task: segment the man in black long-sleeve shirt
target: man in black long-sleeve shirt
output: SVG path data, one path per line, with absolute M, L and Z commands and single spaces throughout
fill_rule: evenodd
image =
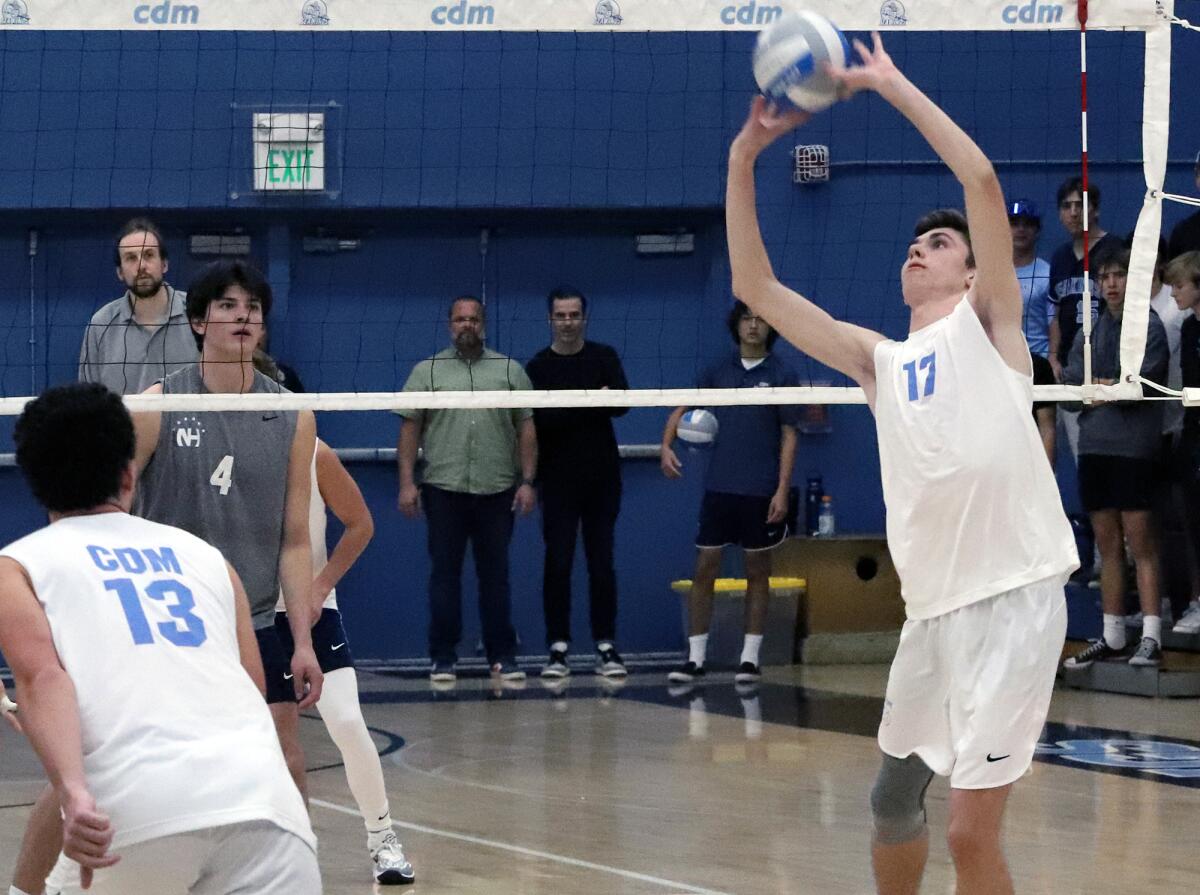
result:
M 581 528 L 589 576 L 591 629 L 597 652 L 596 672 L 607 677 L 623 677 L 627 671 L 615 647 L 617 599 L 614 563 L 614 530 L 620 504 L 621 478 L 617 445 L 611 419 L 627 412 L 627 408 L 536 409 L 534 417 L 539 447 L 539 486 L 545 546 L 543 601 L 549 657 L 541 676 L 551 679 L 565 678 L 571 671 L 566 659 L 570 646 L 571 576 L 577 533 Z M 526 369 L 535 389 L 627 389 L 627 381 L 617 352 L 608 345 L 586 341 L 587 300 L 577 289 L 561 287 L 550 292 L 547 302 L 553 342 L 528 362 Z

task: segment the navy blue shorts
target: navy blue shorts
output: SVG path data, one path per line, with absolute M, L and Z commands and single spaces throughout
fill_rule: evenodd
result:
M 343 627 L 340 611 L 326 607 L 311 632 L 314 651 L 322 672 L 326 674 L 338 669 L 354 667 L 354 662 Z M 294 649 L 294 645 L 286 613 L 277 613 L 275 623 L 279 638 L 290 661 Z
M 268 704 L 289 703 L 296 703 L 294 683 L 290 666 L 290 634 L 286 650 L 275 627 L 269 626 L 264 628 L 256 629 L 255 633 L 264 669 L 266 684 L 266 700 Z
M 788 530 L 786 520 L 768 525 L 767 520 L 771 498 L 706 491 L 702 501 L 696 547 L 701 548 L 721 547 L 727 545 L 737 545 L 746 550 L 766 550 L 779 546 L 787 536 Z
M 1130 511 L 1147 511 L 1151 509 L 1156 486 L 1157 468 L 1155 460 L 1103 455 L 1081 454 L 1078 459 L 1078 478 L 1081 503 L 1087 512 L 1107 510 Z

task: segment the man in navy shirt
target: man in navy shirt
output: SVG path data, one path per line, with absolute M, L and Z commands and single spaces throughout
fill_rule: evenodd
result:
M 738 405 L 712 408 L 719 425 L 707 471 L 697 539 L 698 556 L 688 606 L 689 628 L 689 661 L 671 672 L 668 679 L 676 683 L 690 683 L 703 675 L 715 582 L 723 546 L 734 543 L 744 550 L 747 582 L 744 647 L 735 681 L 750 684 L 761 678 L 759 659 L 769 597 L 770 551 L 781 544 L 787 535 L 788 496 L 796 449 L 798 407 L 782 405 Z M 735 301 L 726 323 L 738 350 L 706 370 L 697 383 L 698 388 L 740 388 L 798 386 L 796 372 L 769 352 L 779 335 L 741 301 Z M 661 452 L 661 468 L 668 478 L 682 478 L 682 465 L 672 447 L 680 420 L 687 408 L 681 407 L 672 412 L 664 429 Z
M 1057 381 L 1061 382 L 1076 334 L 1082 329 L 1083 313 L 1083 188 L 1081 179 L 1073 176 L 1058 187 L 1057 198 L 1060 222 L 1071 238 L 1051 255 L 1049 300 L 1056 308 L 1049 330 L 1049 359 Z M 1096 259 L 1119 245 L 1120 239 L 1099 226 L 1100 188 L 1094 183 L 1089 183 L 1087 194 L 1087 211 L 1090 269 L 1094 278 Z M 1059 410 L 1057 420 L 1073 459 L 1078 457 L 1079 429 L 1079 411 L 1064 407 Z M 1101 303 L 1098 287 L 1094 281 L 1090 284 L 1093 323 L 1098 319 Z
M 1055 251 L 1051 258 L 1049 299 L 1058 310 L 1049 325 L 1050 361 L 1060 382 L 1076 333 L 1082 328 L 1083 260 L 1083 239 L 1084 225 L 1082 180 L 1076 176 L 1061 184 L 1056 193 L 1060 222 L 1071 238 Z M 1119 238 L 1106 232 L 1099 224 L 1101 193 L 1095 182 L 1088 185 L 1088 207 L 1087 212 L 1090 268 L 1094 271 L 1095 258 L 1107 251 L 1112 251 L 1108 246 L 1119 242 Z M 1092 321 L 1098 318 L 1101 302 L 1098 288 L 1092 283 Z

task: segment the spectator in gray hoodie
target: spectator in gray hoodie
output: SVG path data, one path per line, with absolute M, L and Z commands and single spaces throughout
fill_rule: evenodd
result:
M 1157 462 L 1161 442 L 1162 403 L 1150 401 L 1098 401 L 1085 406 L 1080 416 L 1079 459 L 1079 485 L 1082 504 L 1089 514 L 1101 556 L 1101 589 L 1104 624 L 1103 637 L 1067 662 L 1068 667 L 1084 667 L 1097 660 L 1121 656 L 1126 646 L 1124 611 L 1125 581 L 1124 545 L 1127 539 L 1134 563 L 1143 618 L 1143 636 L 1129 660 L 1131 665 L 1158 665 L 1161 658 L 1161 611 L 1159 569 L 1159 551 L 1152 512 Z M 1097 258 L 1097 279 L 1104 304 L 1092 334 L 1092 376 L 1097 384 L 1114 384 L 1120 376 L 1120 345 L 1130 252 L 1126 247 L 1114 245 Z M 1168 371 L 1169 352 L 1165 328 L 1154 310 L 1150 310 L 1142 377 L 1165 384 Z M 1082 385 L 1084 354 L 1082 330 L 1075 337 L 1063 378 L 1064 384 Z

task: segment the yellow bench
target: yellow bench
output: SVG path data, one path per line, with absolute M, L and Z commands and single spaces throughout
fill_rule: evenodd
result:
M 765 631 L 760 661 L 763 665 L 792 664 L 795 660 L 796 626 L 800 613 L 800 606 L 807 584 L 804 578 L 789 576 L 772 576 L 769 581 L 770 591 Z M 740 658 L 744 632 L 743 612 L 738 598 L 744 597 L 747 586 L 746 579 L 720 578 L 714 582 L 714 597 L 727 599 L 715 599 L 707 651 L 709 666 L 736 666 Z M 693 584 L 690 579 L 672 581 L 670 588 L 684 598 L 682 602 L 683 631 L 688 631 L 687 600 Z
M 747 579 L 729 578 L 720 578 L 715 581 L 714 588 L 714 593 L 737 595 L 744 595 L 747 585 Z M 806 582 L 804 578 L 785 576 L 770 576 L 769 585 L 773 593 L 777 589 L 796 589 L 802 592 L 806 587 Z M 671 582 L 671 589 L 678 593 L 691 593 L 692 579 L 682 579 Z

